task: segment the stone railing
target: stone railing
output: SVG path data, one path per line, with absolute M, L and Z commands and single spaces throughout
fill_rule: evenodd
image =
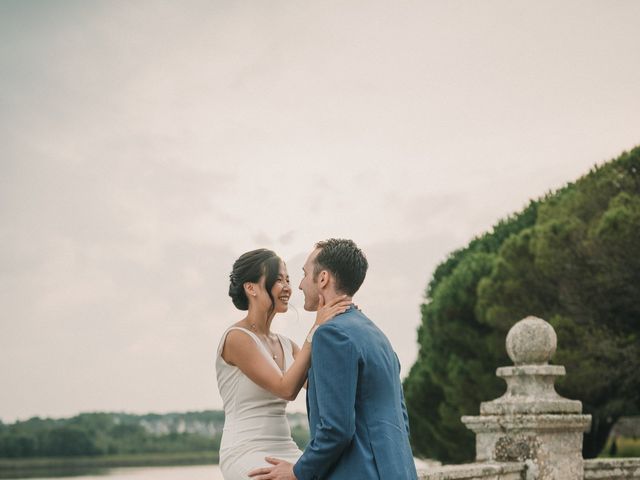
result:
M 419 471 L 419 480 L 475 480 L 479 479 L 486 480 L 521 480 L 525 478 L 525 474 L 526 468 L 524 463 L 476 463 L 470 464 L 443 466 L 435 467 Z
M 564 366 L 548 365 L 557 347 L 557 337 L 552 326 L 540 318 L 528 317 L 513 325 L 507 336 L 506 349 L 515 366 L 498 368 L 496 374 L 507 382 L 507 391 L 501 398 L 480 404 L 480 416 L 462 416 L 462 422 L 476 434 L 476 463 L 427 468 L 419 470 L 419 479 L 427 480 L 640 480 L 640 458 L 615 460 L 601 459 L 584 461 L 582 457 L 583 433 L 590 428 L 591 416 L 582 414 L 582 402 L 564 398 L 557 394 L 554 384 L 557 377 L 565 375 Z
M 593 459 L 584 461 L 584 476 L 585 480 L 617 480 L 640 479 L 640 458 L 626 458 L 622 459 Z

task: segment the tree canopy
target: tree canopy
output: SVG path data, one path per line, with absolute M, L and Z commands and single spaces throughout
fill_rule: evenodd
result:
M 585 436 L 583 453 L 587 458 L 596 456 L 603 447 L 611 427 L 620 416 L 640 412 L 640 202 L 640 146 L 614 160 L 594 169 L 574 183 L 531 203 L 522 211 L 500 222 L 489 232 L 473 240 L 467 247 L 452 253 L 435 271 L 426 291 L 418 337 L 420 348 L 419 355 L 404 384 L 411 425 L 412 445 L 416 454 L 449 462 L 470 461 L 474 454 L 474 436 L 459 422 L 462 415 L 477 414 L 480 402 L 496 398 L 505 391 L 504 382 L 494 376 L 496 367 L 510 364 L 504 348 L 505 335 L 514 323 L 531 314 L 551 322 L 558 335 L 558 350 L 552 362 L 566 366 L 567 376 L 558 382 L 557 389 L 562 396 L 583 401 L 584 412 L 593 415 L 592 431 Z

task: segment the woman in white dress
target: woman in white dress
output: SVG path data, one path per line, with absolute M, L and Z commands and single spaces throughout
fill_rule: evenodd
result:
M 226 330 L 222 337 L 217 351 L 216 368 L 218 387 L 224 403 L 225 421 L 220 449 L 220 466 L 225 480 L 246 480 L 248 471 L 267 464 L 264 457 L 277 457 L 294 463 L 302 453 L 292 439 L 285 411 L 287 401 L 294 400 L 305 383 L 310 362 L 312 334 L 317 326 L 345 311 L 351 302 L 340 299 L 325 306 L 322 298 L 315 322 L 301 348 L 288 338 L 271 332 L 271 323 L 276 314 L 286 312 L 292 291 L 284 262 L 271 250 L 259 249 L 242 254 L 234 264 L 230 279 L 229 294 L 236 308 L 248 312 L 245 317 Z

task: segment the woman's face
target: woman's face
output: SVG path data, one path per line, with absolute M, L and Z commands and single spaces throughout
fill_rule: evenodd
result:
M 288 311 L 288 304 L 292 291 L 289 281 L 289 276 L 284 262 L 280 262 L 280 265 L 277 279 L 271 290 L 275 305 L 273 310 L 277 313 L 283 313 Z

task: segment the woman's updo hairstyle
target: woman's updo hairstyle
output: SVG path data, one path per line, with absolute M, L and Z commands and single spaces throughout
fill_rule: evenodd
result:
M 247 252 L 242 255 L 234 262 L 230 276 L 229 294 L 235 306 L 240 310 L 248 310 L 249 302 L 248 298 L 244 290 L 244 283 L 248 282 L 257 283 L 264 274 L 265 278 L 265 288 L 272 302 L 272 308 L 275 303 L 271 291 L 278 277 L 281 259 L 272 251 L 264 248 Z

